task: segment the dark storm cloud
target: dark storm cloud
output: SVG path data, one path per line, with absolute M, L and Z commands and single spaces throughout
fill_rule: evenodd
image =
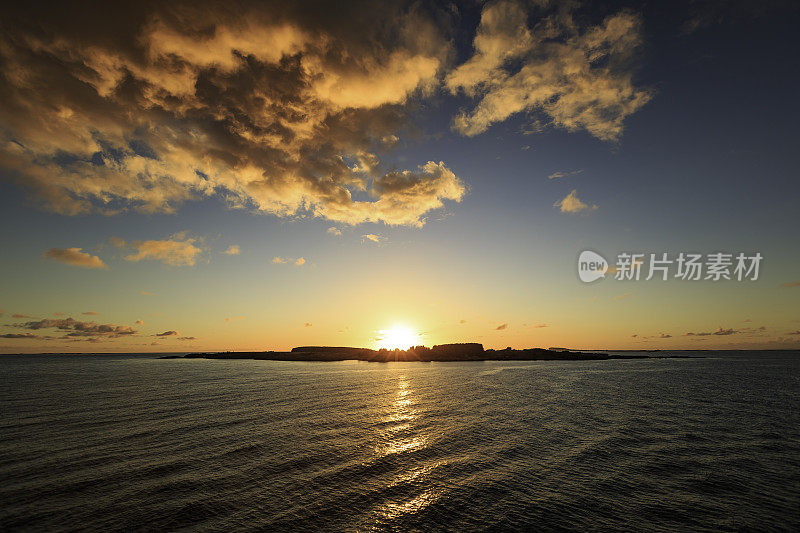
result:
M 132 208 L 147 212 L 171 212 L 184 201 L 210 196 L 222 198 L 231 205 L 286 216 L 309 214 L 349 224 L 371 221 L 422 226 L 425 214 L 448 200 L 459 201 L 466 192 L 463 183 L 444 164 L 429 163 L 418 170 L 382 176 L 378 153 L 395 142 L 411 101 L 435 88 L 451 54 L 445 11 L 379 3 L 267 3 L 147 2 L 97 9 L 96 3 L 63 3 L 46 10 L 36 3 L 20 3 L 5 9 L 0 40 L 0 122 L 0 164 L 51 209 L 68 215 L 96 211 L 112 214 Z

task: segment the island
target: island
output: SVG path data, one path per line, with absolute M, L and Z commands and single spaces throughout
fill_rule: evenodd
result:
M 620 359 L 644 359 L 652 356 L 635 354 L 623 355 L 568 350 L 564 348 L 540 348 L 518 349 L 507 348 L 502 350 L 486 349 L 479 343 L 453 343 L 436 345 L 431 348 L 423 346 L 414 346 L 405 350 L 397 349 L 392 350 L 349 347 L 319 346 L 309 346 L 295 347 L 290 351 L 230 352 L 191 353 L 183 355 L 165 355 L 163 359 L 243 359 L 289 361 L 335 361 L 356 360 L 370 362 L 435 362 L 472 361 L 533 361 L 537 360 L 550 361 L 599 360 Z

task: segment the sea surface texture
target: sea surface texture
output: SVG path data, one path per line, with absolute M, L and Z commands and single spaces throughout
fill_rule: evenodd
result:
M 238 360 L 160 360 L 150 356 L 0 356 L 0 529 L 33 531 L 114 530 L 426 531 L 531 530 L 800 530 L 800 354 L 785 352 L 706 353 L 702 358 L 593 361 L 444 363 L 286 362 Z

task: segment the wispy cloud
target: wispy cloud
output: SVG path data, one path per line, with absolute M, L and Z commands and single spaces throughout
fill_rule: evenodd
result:
M 336 227 L 330 227 L 327 229 L 327 233 L 336 236 L 341 236 L 342 234 L 341 230 Z
M 579 174 L 583 172 L 583 169 L 579 169 L 572 171 L 558 171 L 553 173 L 548 176 L 548 179 L 559 179 L 564 178 L 570 176 Z
M 723 328 L 720 326 L 716 331 L 696 332 L 689 332 L 685 333 L 685 336 L 710 336 L 714 335 L 719 336 L 725 336 L 740 333 L 740 331 L 732 328 Z
M 224 251 L 221 253 L 228 255 L 238 255 L 241 253 L 240 246 L 238 245 L 231 245 Z
M 494 328 L 498 331 L 506 330 L 508 327 L 508 323 L 504 323 L 502 324 L 501 324 Z
M 204 250 L 197 246 L 198 239 L 189 237 L 184 233 L 177 233 L 164 240 L 133 241 L 128 243 L 118 238 L 113 241 L 113 245 L 123 248 L 129 248 L 135 251 L 129 255 L 125 256 L 125 260 L 133 262 L 148 260 L 160 261 L 170 266 L 194 266 L 197 258 Z
M 800 279 L 796 281 L 786 282 L 781 284 L 780 286 L 786 288 L 796 287 L 800 287 Z
M 93 269 L 108 269 L 106 265 L 98 256 L 93 256 L 79 248 L 68 248 L 64 249 L 54 248 L 48 250 L 44 253 L 44 257 L 67 265 Z

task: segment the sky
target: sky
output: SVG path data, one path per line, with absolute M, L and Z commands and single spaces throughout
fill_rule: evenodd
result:
M 791 2 L 565 2 L 504 0 L 460 3 L 173 2 L 144 2 L 100 11 L 82 1 L 46 8 L 25 3 L 9 8 L 0 25 L 0 353 L 285 350 L 298 345 L 386 346 L 397 331 L 409 331 L 415 344 L 481 342 L 486 348 L 563 347 L 582 349 L 699 349 L 800 348 L 800 223 L 798 165 L 800 10 Z M 609 268 L 599 280 L 581 281 L 578 257 L 586 249 L 602 256 Z M 703 269 L 699 280 L 677 277 L 679 254 L 700 254 Z M 627 279 L 622 253 L 643 254 L 640 279 Z M 713 254 L 730 254 L 726 277 L 708 279 Z M 667 254 L 670 271 L 647 280 L 652 255 Z M 759 267 L 739 280 L 735 270 L 739 254 Z

